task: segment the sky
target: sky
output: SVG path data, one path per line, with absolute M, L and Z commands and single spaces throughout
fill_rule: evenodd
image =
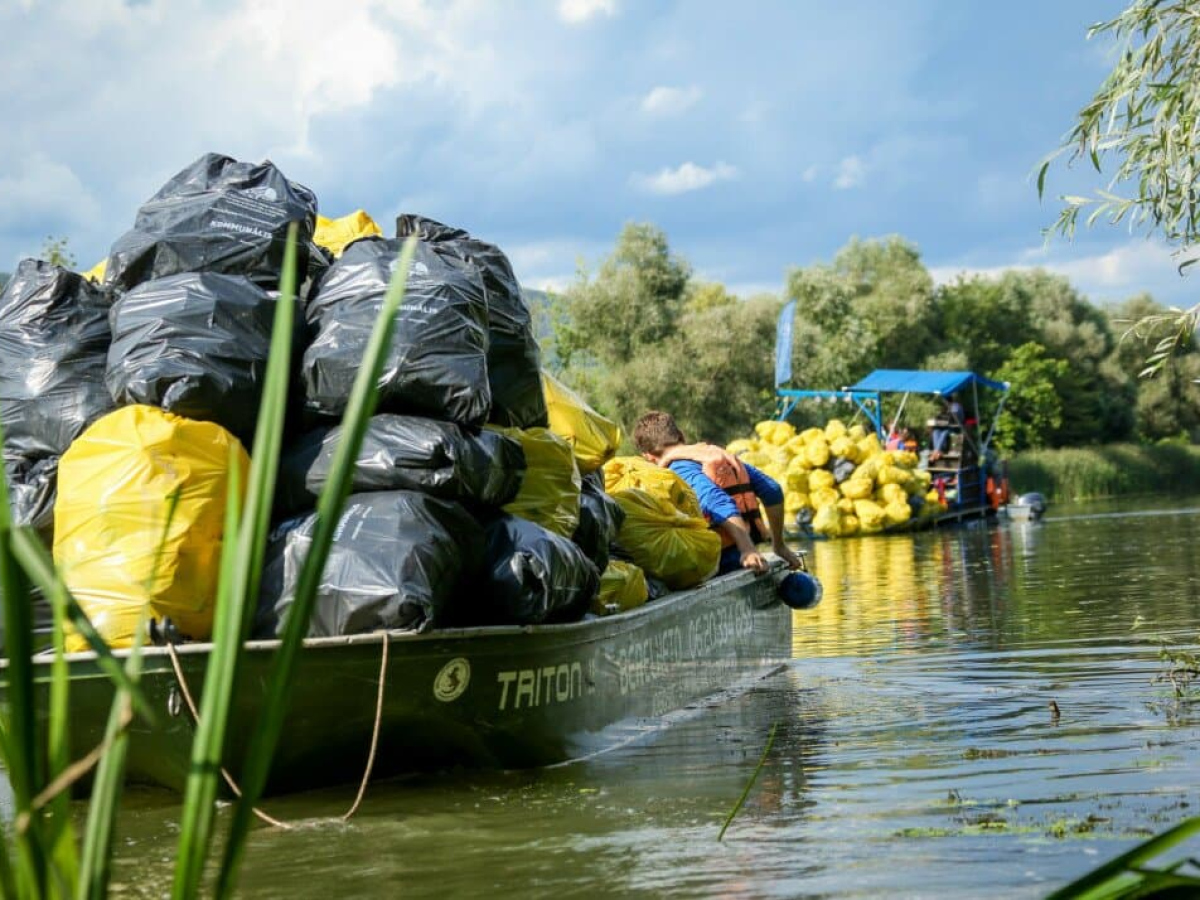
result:
M 1105 185 L 1087 166 L 1053 168 L 1041 203 L 1033 175 L 1111 68 L 1112 46 L 1085 38 L 1088 26 L 1125 5 L 1107 0 L 882 0 L 709 2 L 705 0 L 344 0 L 0 0 L 0 270 L 38 253 L 48 235 L 66 237 L 82 269 L 103 258 L 146 200 L 173 174 L 207 151 L 274 164 L 313 190 L 328 217 L 364 208 L 391 234 L 398 212 L 419 213 L 468 230 L 504 248 L 527 287 L 561 288 L 605 258 L 627 221 L 655 223 L 701 279 L 722 282 L 737 294 L 781 293 L 790 268 L 828 261 L 850 239 L 898 234 L 915 243 L 936 279 L 1039 265 L 1064 274 L 1096 303 L 1118 301 L 1146 289 L 1166 304 L 1191 306 L 1196 285 L 1178 275 L 1168 247 L 1118 226 L 1098 225 L 1069 241 L 1042 234 L 1058 212 L 1053 197 Z

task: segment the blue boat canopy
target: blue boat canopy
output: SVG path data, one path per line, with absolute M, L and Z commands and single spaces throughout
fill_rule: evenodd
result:
M 969 386 L 976 385 L 1007 393 L 1009 386 L 1006 382 L 997 382 L 969 371 L 933 371 L 877 369 L 846 390 L 852 391 L 930 394 L 947 396 Z

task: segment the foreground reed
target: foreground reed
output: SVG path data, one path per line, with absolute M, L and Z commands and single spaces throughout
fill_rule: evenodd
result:
M 150 722 L 154 716 L 137 687 L 146 628 L 145 616 L 122 663 L 103 641 L 67 589 L 39 539 L 30 530 L 13 526 L 6 481 L 0 468 L 0 603 L 3 607 L 6 705 L 0 718 L 0 759 L 12 787 L 15 812 L 0 841 L 0 896 L 30 900 L 46 898 L 100 898 L 107 895 L 116 816 L 120 803 L 129 725 L 137 715 Z M 289 232 L 264 388 L 244 503 L 238 503 L 237 466 L 232 466 L 212 642 L 183 808 L 172 897 L 193 899 L 201 894 L 214 835 L 216 797 L 232 691 L 256 603 L 283 435 L 298 280 L 295 225 Z M 376 401 L 378 379 L 384 364 L 416 242 L 411 237 L 403 248 L 351 394 L 330 479 L 318 502 L 317 525 L 264 693 L 263 713 L 257 721 L 244 765 L 242 792 L 234 807 L 223 856 L 210 889 L 213 896 L 228 897 L 235 888 L 252 811 L 264 788 L 288 703 L 295 660 L 307 631 L 318 583 L 350 485 L 353 466 Z M 67 721 L 69 678 L 63 639 L 68 623 L 85 638 L 114 686 L 115 694 L 103 743 L 84 760 L 73 763 L 68 758 Z M 50 598 L 53 615 L 53 647 L 47 711 L 40 716 L 36 697 L 31 584 Z M 71 819 L 69 792 L 72 783 L 87 774 L 96 765 L 81 851 Z

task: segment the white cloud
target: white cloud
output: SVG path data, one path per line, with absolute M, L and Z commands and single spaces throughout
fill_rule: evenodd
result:
M 17 225 L 36 222 L 43 228 L 67 229 L 90 225 L 98 217 L 99 204 L 70 167 L 51 159 L 41 151 L 17 163 L 16 174 L 0 177 L 0 226 Z
M 641 106 L 644 113 L 656 116 L 667 116 L 681 114 L 698 102 L 703 95 L 701 89 L 694 85 L 686 88 L 679 88 L 664 86 L 658 86 L 653 89 L 642 99 Z
M 612 17 L 616 12 L 616 0 L 559 0 L 558 7 L 558 13 L 561 19 L 569 24 L 582 24 L 595 17 L 601 15 Z
M 837 173 L 832 184 L 835 189 L 842 190 L 857 188 L 864 185 L 867 168 L 863 160 L 858 155 L 852 155 L 842 159 L 839 163 Z
M 648 192 L 661 195 L 674 195 L 702 189 L 708 187 L 717 182 L 736 179 L 739 175 L 737 168 L 724 162 L 718 162 L 710 169 L 688 161 L 675 168 L 665 168 L 653 175 L 636 175 L 631 179 L 635 185 Z
M 1071 247 L 1053 248 L 1042 246 L 1027 249 L 1017 254 L 1007 263 L 996 265 L 945 265 L 929 266 L 929 272 L 937 284 L 949 283 L 959 277 L 999 278 L 1005 271 L 1043 269 L 1067 277 L 1074 286 L 1090 298 L 1097 301 L 1121 300 L 1143 291 L 1148 291 L 1161 301 L 1171 303 L 1173 295 L 1182 293 L 1190 283 L 1179 276 L 1178 267 L 1181 261 L 1166 245 L 1146 240 L 1133 240 L 1103 252 L 1080 255 Z

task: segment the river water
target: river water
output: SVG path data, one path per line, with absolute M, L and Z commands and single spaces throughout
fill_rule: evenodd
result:
M 358 816 L 347 824 L 331 822 L 352 800 L 352 789 L 272 799 L 264 805 L 277 817 L 304 820 L 296 831 L 259 830 L 252 838 L 241 883 L 243 896 L 259 898 L 420 897 L 1037 897 L 1200 809 L 1200 703 L 1179 702 L 1160 674 L 1159 647 L 1200 645 L 1200 498 L 1052 507 L 1044 521 L 982 523 L 935 532 L 817 543 L 809 548 L 812 567 L 826 585 L 820 608 L 794 614 L 793 661 L 749 692 L 678 723 L 647 740 L 582 763 L 533 772 L 444 774 L 373 785 Z M 121 819 L 114 887 L 119 895 L 163 897 L 169 888 L 178 807 L 162 796 L 133 792 Z M 759 762 L 773 729 L 774 741 L 744 806 L 718 843 L 720 828 Z

